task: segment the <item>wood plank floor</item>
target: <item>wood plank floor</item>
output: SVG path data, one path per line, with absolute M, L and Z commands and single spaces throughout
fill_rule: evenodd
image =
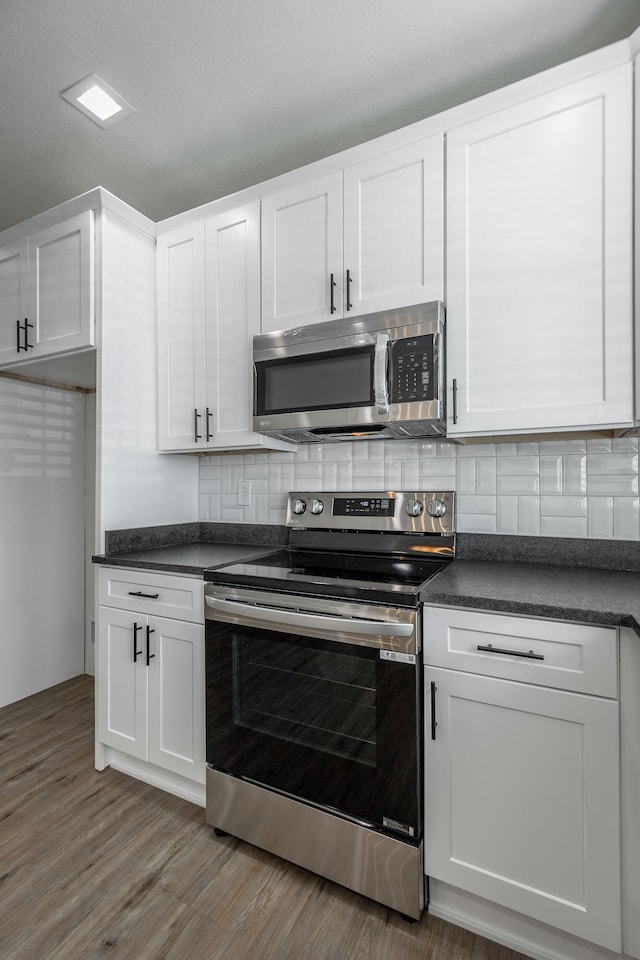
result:
M 0 710 L 0 959 L 5 960 L 90 960 L 107 957 L 123 960 L 398 960 L 527 960 L 522 956 L 426 914 L 420 923 L 410 924 L 382 906 L 230 837 L 218 838 L 204 822 L 204 810 L 110 769 L 98 774 L 93 765 L 93 680 L 85 675 Z

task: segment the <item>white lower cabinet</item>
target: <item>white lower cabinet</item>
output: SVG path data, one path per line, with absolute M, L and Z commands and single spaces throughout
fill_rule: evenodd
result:
M 139 574 L 131 581 L 132 609 L 121 609 L 113 606 L 113 597 L 106 593 L 114 573 L 101 570 L 99 575 L 98 654 L 97 660 L 98 704 L 97 716 L 98 740 L 103 744 L 131 757 L 201 784 L 205 781 L 204 623 L 173 619 L 140 611 L 165 606 L 172 602 L 176 591 L 186 595 L 192 589 L 201 598 L 203 585 L 200 581 L 162 575 L 146 575 L 142 587 Z
M 547 664 L 551 645 L 574 649 L 576 663 L 582 663 L 580 630 L 588 647 L 593 636 L 604 634 L 604 646 L 613 662 L 605 667 L 607 693 L 617 653 L 614 630 L 427 607 L 425 615 L 425 872 L 432 877 L 615 952 L 621 949 L 619 704 L 616 698 L 549 687 L 558 683 L 556 666 Z M 445 660 L 447 648 L 456 664 L 455 636 L 472 634 L 477 649 L 465 651 L 465 670 L 429 665 L 430 641 L 434 641 L 435 659 Z M 531 673 L 527 682 L 505 678 L 515 662 Z M 536 624 L 542 626 L 540 642 L 536 638 Z M 486 676 L 488 660 L 494 675 Z M 559 631 L 554 641 L 552 626 Z

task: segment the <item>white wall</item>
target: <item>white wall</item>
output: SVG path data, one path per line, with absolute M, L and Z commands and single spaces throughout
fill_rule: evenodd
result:
M 155 271 L 155 241 L 125 224 L 109 212 L 102 211 L 102 245 L 101 310 L 97 373 L 97 551 L 103 552 L 105 530 L 170 523 L 192 522 L 197 519 L 198 462 L 191 457 L 157 454 Z
M 84 671 L 84 494 L 85 490 L 84 455 L 85 398 L 83 394 L 0 378 L 0 707 L 79 674 Z
M 459 445 L 449 441 L 374 441 L 301 445 L 295 452 L 201 458 L 200 465 L 199 520 L 284 524 L 287 494 L 290 489 L 320 490 L 395 489 L 444 489 L 457 491 L 458 531 L 466 532 L 640 540 L 640 502 L 638 494 L 638 437 L 613 440 L 557 440 L 543 442 Z M 237 506 L 237 481 L 252 481 L 252 506 Z

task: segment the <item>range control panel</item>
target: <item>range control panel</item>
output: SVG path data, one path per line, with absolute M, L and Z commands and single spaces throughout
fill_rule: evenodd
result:
M 334 529 L 391 532 L 452 534 L 455 529 L 455 493 L 451 491 L 358 491 L 352 492 L 330 491 L 294 491 L 289 494 L 286 524 L 291 527 L 322 530 Z

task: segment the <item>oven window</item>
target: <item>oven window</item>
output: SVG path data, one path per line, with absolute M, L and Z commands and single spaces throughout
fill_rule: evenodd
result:
M 333 653 L 293 646 L 287 643 L 243 638 L 234 638 L 234 713 L 234 721 L 238 726 L 373 767 L 376 763 L 376 690 L 375 663 L 343 653 Z
M 419 665 L 382 658 L 378 649 L 260 627 L 206 619 L 206 761 L 214 768 L 383 828 L 390 822 L 403 826 L 392 828 L 417 840 L 421 833 L 420 799 L 421 791 L 420 733 L 421 689 Z
M 257 365 L 257 403 L 259 415 L 270 415 L 298 411 L 307 411 L 372 405 L 374 399 L 373 394 L 374 346 L 365 346 L 279 360 L 264 361 Z

